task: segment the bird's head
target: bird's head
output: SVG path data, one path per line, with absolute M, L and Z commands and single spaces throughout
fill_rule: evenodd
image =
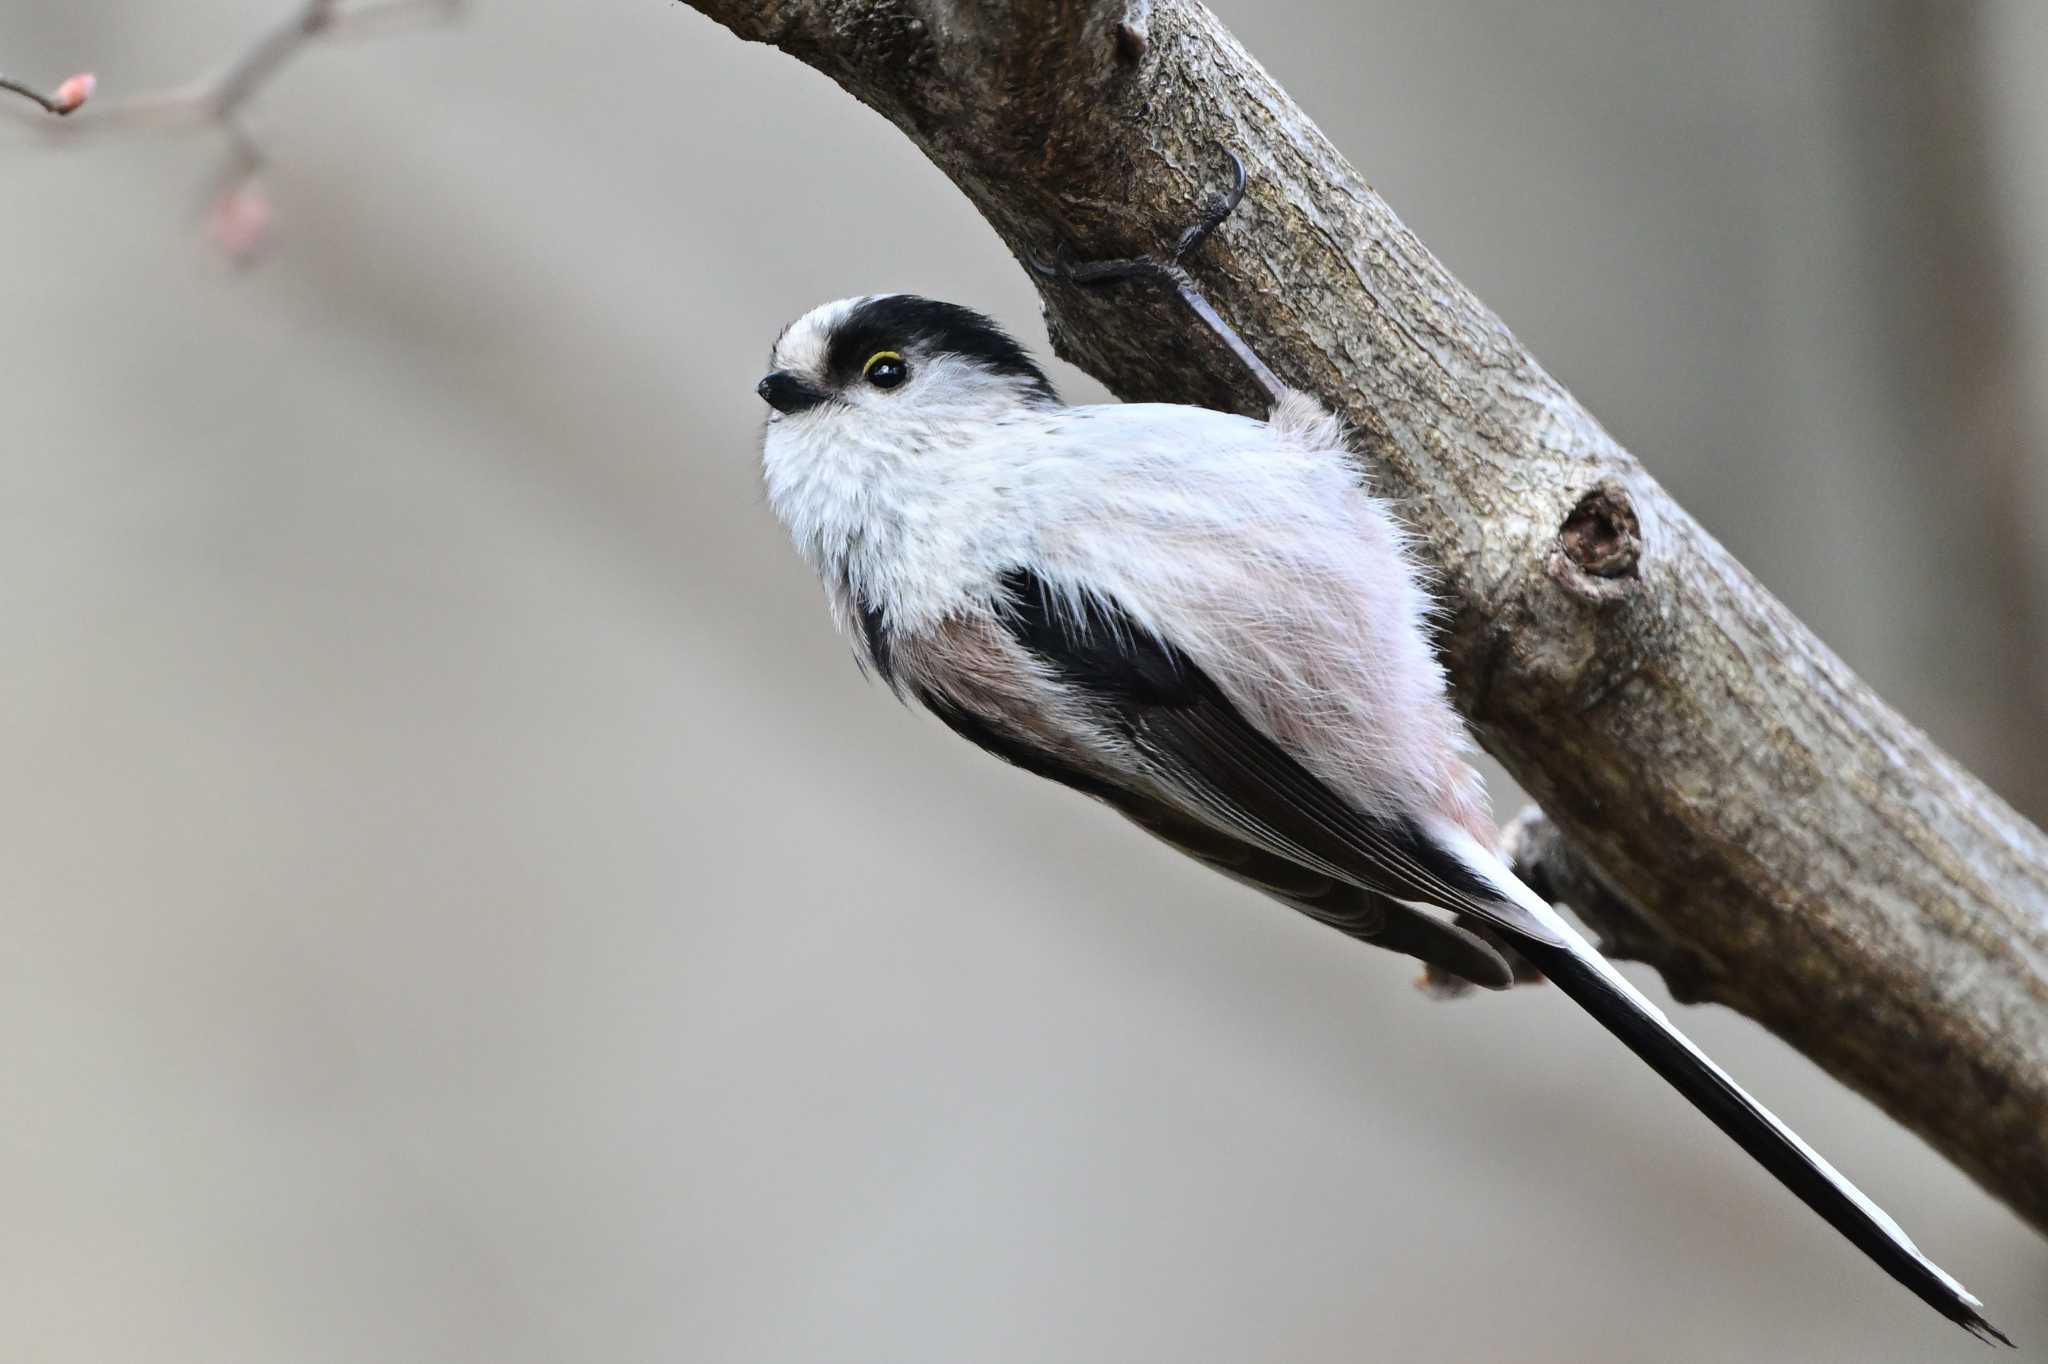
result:
M 898 293 L 843 300 L 818 307 L 788 326 L 777 341 L 758 391 L 769 407 L 761 462 L 769 504 L 838 603 L 884 603 L 899 620 L 958 601 L 981 574 L 984 559 L 1015 530 L 1001 514 L 1003 491 L 1012 481 L 1010 463 L 1031 445 L 1019 428 L 1060 406 L 1047 378 L 1023 348 L 990 319 L 968 308 Z
M 988 317 L 963 307 L 905 293 L 840 300 L 811 310 L 786 328 L 772 349 L 769 372 L 756 389 L 770 408 L 769 439 L 801 433 L 807 441 L 843 438 L 865 444 L 914 445 L 999 418 L 1008 410 L 1058 401 L 1045 374 L 1021 346 Z

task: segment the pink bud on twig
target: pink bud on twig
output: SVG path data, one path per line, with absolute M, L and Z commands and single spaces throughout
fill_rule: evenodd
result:
M 96 89 L 96 76 L 91 73 L 78 73 L 67 78 L 57 87 L 52 101 L 58 114 L 68 114 L 76 110 L 89 99 Z
M 206 231 L 213 244 L 230 257 L 239 261 L 250 259 L 266 244 L 271 218 L 270 202 L 258 182 L 252 179 L 238 182 L 221 193 L 214 201 L 207 215 Z

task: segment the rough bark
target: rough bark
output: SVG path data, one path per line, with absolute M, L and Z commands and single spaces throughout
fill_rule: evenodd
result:
M 1575 861 L 1613 901 L 1585 907 L 1628 953 L 1657 966 L 1681 1000 L 1722 1002 L 1757 1019 L 1912 1128 L 2037 1225 L 2048 1229 L 2048 841 L 1871 692 L 1662 490 L 1433 257 L 1214 17 L 1189 0 L 693 0 L 709 17 L 817 67 L 898 126 L 961 188 L 1020 257 L 1068 239 L 1083 258 L 1161 249 L 1227 174 L 1226 147 L 1243 156 L 1252 178 L 1245 204 L 1189 265 L 1223 313 L 1281 376 L 1346 413 L 1380 492 L 1397 500 L 1434 565 L 1447 615 L 1440 643 L 1459 701 L 1481 741 L 1537 797 Z M 1055 347 L 1125 397 L 1257 410 L 1240 368 L 1164 299 L 1133 287 L 1107 296 L 1051 284 L 1042 289 Z

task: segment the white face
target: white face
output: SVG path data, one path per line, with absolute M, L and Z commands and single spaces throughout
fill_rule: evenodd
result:
M 988 464 L 1009 447 L 999 438 L 1018 417 L 1058 409 L 1051 387 L 1026 353 L 989 320 L 964 308 L 907 295 L 878 295 L 826 303 L 791 324 L 778 340 L 758 391 L 771 408 L 763 438 L 763 469 L 770 505 L 837 600 L 849 583 L 887 578 L 890 599 L 905 611 L 919 595 L 943 596 L 981 557 L 969 543 L 1002 527 L 987 498 L 1008 481 Z

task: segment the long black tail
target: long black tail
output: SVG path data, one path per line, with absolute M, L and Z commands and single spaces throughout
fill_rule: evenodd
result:
M 1918 1250 L 1897 1224 L 1679 1033 L 1659 1012 L 1602 964 L 1566 946 L 1527 941 L 1516 946 L 1567 995 L 1601 1023 L 1790 1190 L 1893 1277 L 1939 1313 L 1984 1340 L 2011 1346 L 2012 1341 L 1980 1315 L 1980 1302 Z

